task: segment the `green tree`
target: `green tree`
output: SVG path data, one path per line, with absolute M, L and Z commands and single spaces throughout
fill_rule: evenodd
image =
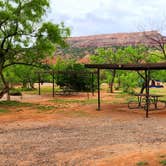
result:
M 20 83 L 22 84 L 22 88 L 29 88 L 34 89 L 34 83 L 38 81 L 37 69 L 35 67 L 31 66 L 17 65 L 13 65 L 15 66 L 11 66 L 11 67 L 6 69 L 5 71 L 4 69 L 4 74 L 7 81 L 8 82 L 10 82 L 11 86 L 16 84 L 20 84 Z
M 141 46 L 134 47 L 130 46 L 122 48 L 115 48 L 117 49 L 112 48 L 106 49 L 102 48 L 97 50 L 96 53 L 96 55 L 92 55 L 91 58 L 91 62 L 94 63 L 98 63 L 117 64 L 126 64 L 133 63 L 131 64 L 147 63 L 158 62 L 162 60 L 160 53 L 159 54 L 156 50 L 149 48 L 139 45 Z M 129 71 L 126 75 L 126 71 L 121 71 L 111 70 L 111 77 L 108 77 L 108 78 L 110 82 L 110 91 L 113 92 L 113 84 L 115 80 L 116 82 L 117 80 L 119 87 L 122 82 L 123 90 L 125 91 L 129 90 L 131 91 L 133 90 L 129 88 L 130 83 L 133 88 L 138 85 L 138 79 L 137 74 L 133 73 L 132 75 Z M 138 71 L 137 72 L 139 76 L 141 76 L 142 79 L 145 80 L 144 72 Z M 145 83 L 143 81 L 142 85 L 142 89 L 141 92 L 143 92 Z M 104 73 L 107 75 L 110 73 L 108 72 Z
M 161 56 L 158 54 L 157 54 L 156 50 L 152 49 L 153 48 L 148 48 L 144 46 L 140 45 L 141 46 L 133 47 L 130 46 L 123 49 L 122 53 L 125 60 L 125 63 L 142 64 L 140 63 L 155 63 L 161 61 Z M 144 93 L 143 92 L 145 88 L 145 78 L 144 71 L 137 71 L 138 75 L 142 78 L 142 87 L 140 91 L 140 93 Z M 138 79 L 134 79 L 134 74 L 132 79 L 132 75 L 130 75 L 128 79 L 131 79 L 134 81 L 136 82 L 131 84 L 132 85 L 137 85 Z M 125 87 L 125 85 L 128 86 L 127 82 L 126 84 L 123 84 L 125 92 L 127 88 L 128 90 L 128 87 Z M 125 76 L 128 77 L 128 76 L 129 75 Z M 125 80 L 124 78 L 123 80 Z
M 62 46 L 66 46 L 65 40 L 70 34 L 69 28 L 66 28 L 63 23 L 59 24 L 53 24 L 50 22 L 43 22 L 42 18 L 46 11 L 49 6 L 49 0 L 26 0 L 28 1 L 22 0 L 2 0 L 0 3 L 0 78 L 3 84 L 3 87 L 0 93 L 0 99 L 8 90 L 8 84 L 5 77 L 3 72 L 5 68 L 9 67 L 16 64 L 29 65 L 37 66 L 41 66 L 46 56 L 50 56 L 54 52 L 57 45 Z
M 71 88 L 77 91 L 90 91 L 92 87 L 91 88 L 92 84 L 91 86 L 92 77 L 90 73 L 89 75 L 89 70 L 84 67 L 84 65 L 76 63 L 72 60 L 64 60 L 60 58 L 58 58 L 56 63 L 53 67 L 53 68 L 55 71 L 59 71 L 59 73 L 56 73 L 55 76 L 56 82 L 60 87 L 64 87 Z
M 122 49 L 116 49 L 118 50 L 111 48 L 106 48 L 108 49 L 102 48 L 96 50 L 96 55 L 92 55 L 91 58 L 91 62 L 94 63 L 102 63 L 113 64 L 124 63 L 124 59 L 125 60 L 122 53 Z M 113 86 L 116 74 L 116 70 L 114 69 L 112 70 L 110 70 L 112 76 L 109 83 L 110 85 L 110 92 L 113 93 Z

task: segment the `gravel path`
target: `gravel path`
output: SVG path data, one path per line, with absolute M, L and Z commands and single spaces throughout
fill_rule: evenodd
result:
M 4 166 L 25 165 L 41 166 L 72 165 L 85 165 L 93 161 L 101 159 L 109 155 L 115 155 L 124 151 L 135 150 L 134 148 L 141 148 L 145 146 L 163 147 L 166 143 L 166 120 L 163 118 L 150 118 L 148 119 L 140 118 L 130 121 L 112 121 L 110 117 L 103 117 L 101 118 L 88 118 L 70 119 L 70 118 L 63 120 L 47 122 L 16 122 L 6 125 L 5 124 L 0 126 L 0 165 Z

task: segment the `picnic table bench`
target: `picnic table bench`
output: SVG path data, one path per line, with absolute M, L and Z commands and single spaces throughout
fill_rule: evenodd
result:
M 56 94 L 59 95 L 69 95 L 74 93 L 75 92 L 72 88 L 65 86 L 60 89 L 61 90 L 56 91 Z
M 147 106 L 147 104 L 149 105 L 149 109 L 152 110 L 158 110 L 166 108 L 166 101 L 162 100 L 159 100 L 159 98 L 164 96 L 165 95 L 153 94 L 148 94 L 150 95 L 144 94 L 136 94 L 134 95 L 138 98 L 137 99 L 136 101 L 129 101 L 128 104 L 128 108 L 133 109 L 137 109 L 142 108 L 146 110 Z

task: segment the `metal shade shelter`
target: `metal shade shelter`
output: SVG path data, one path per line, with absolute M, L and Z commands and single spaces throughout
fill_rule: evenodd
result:
M 147 106 L 146 111 L 146 117 L 148 117 L 149 109 L 149 103 L 148 105 L 149 99 L 149 84 L 150 74 L 150 70 L 165 70 L 166 68 L 166 62 L 161 62 L 163 63 L 152 63 L 136 64 L 85 64 L 86 69 L 87 68 L 90 68 L 97 69 L 97 75 L 98 91 L 98 110 L 100 110 L 101 109 L 100 104 L 100 70 L 102 69 L 106 69 L 123 70 L 140 71 L 142 70 L 145 71 L 145 75 L 146 91 L 146 102 Z

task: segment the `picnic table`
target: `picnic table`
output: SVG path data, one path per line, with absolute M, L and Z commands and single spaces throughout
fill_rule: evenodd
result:
M 70 95 L 74 93 L 75 91 L 71 88 L 67 86 L 62 86 L 64 87 L 60 87 L 62 88 L 56 92 L 54 92 L 58 95 Z
M 129 101 L 128 104 L 128 108 L 133 109 L 135 109 L 142 108 L 146 110 L 147 106 L 148 103 L 150 110 L 155 110 L 164 109 L 166 106 L 166 102 L 162 100 L 159 100 L 159 98 L 164 96 L 165 95 L 155 94 L 145 94 L 139 93 L 141 94 L 137 94 L 133 95 L 138 98 L 137 99 L 136 101 Z

